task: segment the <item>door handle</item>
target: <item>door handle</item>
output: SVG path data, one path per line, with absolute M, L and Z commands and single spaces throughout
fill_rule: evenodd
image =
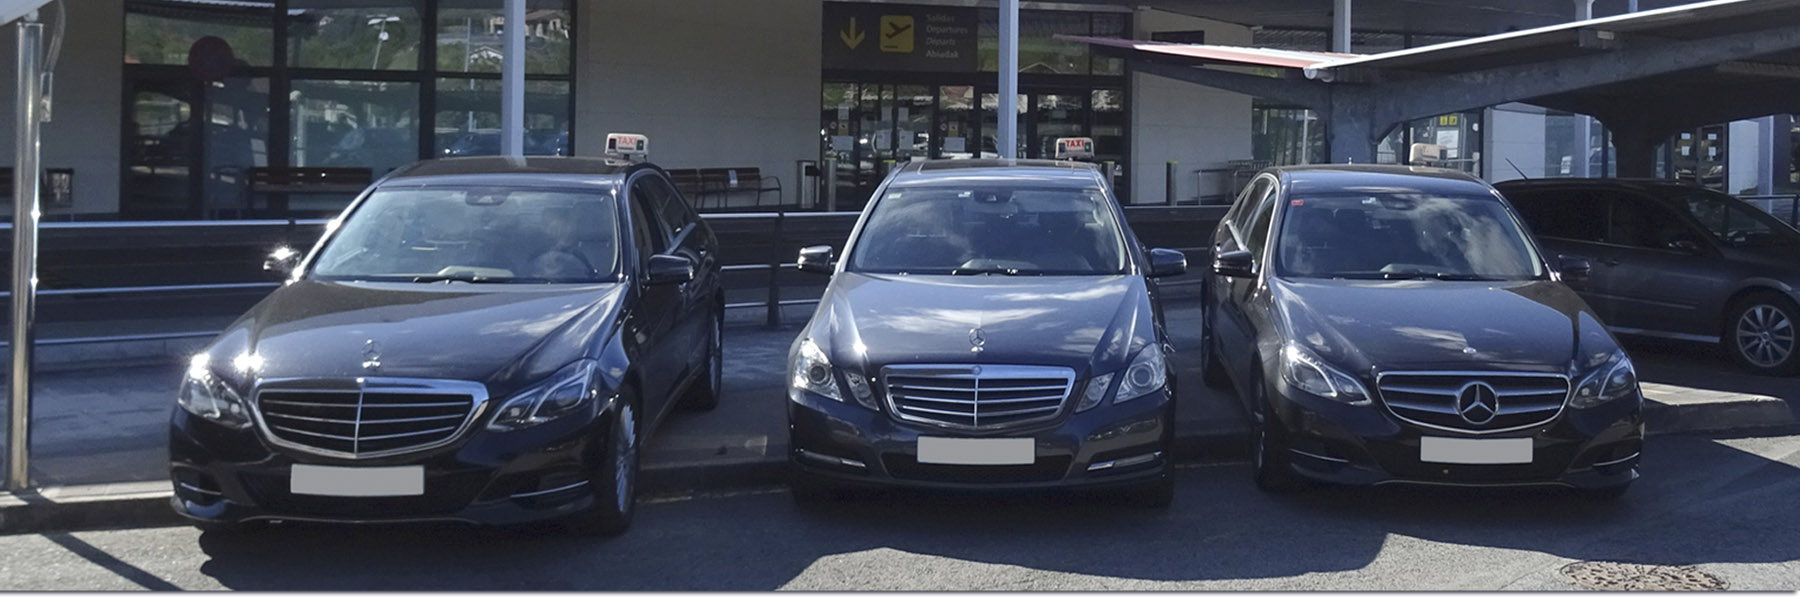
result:
M 1620 265 L 1622 261 L 1616 258 L 1609 258 L 1605 260 L 1602 263 L 1609 267 L 1615 267 Z

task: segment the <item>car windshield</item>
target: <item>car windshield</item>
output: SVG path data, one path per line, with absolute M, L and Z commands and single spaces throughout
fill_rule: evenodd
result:
M 619 261 L 617 212 L 611 191 L 563 191 L 478 187 L 430 187 L 377 190 L 343 221 L 340 231 L 327 242 L 312 270 L 312 277 L 335 280 L 496 283 L 580 283 L 616 280 Z
M 1099 188 L 947 185 L 943 186 L 897 186 L 888 188 L 869 216 L 846 268 L 851 271 L 879 273 L 970 275 L 1081 275 L 1126 273 L 1128 268 L 1123 234 L 1105 193 Z
M 1381 192 L 1352 194 L 1300 195 L 1290 199 L 1281 225 L 1277 249 L 1280 273 L 1292 277 L 1375 279 L 1517 280 L 1541 278 L 1545 271 L 1520 227 L 1501 201 L 1491 196 L 1443 196 L 1415 193 Z
M 1677 198 L 1676 204 L 1690 215 L 1713 237 L 1722 243 L 1735 247 L 1763 247 L 1800 245 L 1800 235 L 1788 226 L 1757 207 L 1724 195 L 1694 193 Z

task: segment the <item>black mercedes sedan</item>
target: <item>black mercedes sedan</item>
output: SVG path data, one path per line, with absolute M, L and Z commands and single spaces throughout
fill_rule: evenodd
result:
M 1763 375 L 1800 374 L 1800 231 L 1757 207 L 1726 194 L 1697 186 L 1662 180 L 1600 179 L 1536 179 L 1501 182 L 1495 185 L 1517 209 L 1544 249 L 1587 256 L 1594 264 L 1592 275 L 1575 288 L 1614 332 L 1623 335 L 1716 344 L 1746 370 Z
M 1546 261 L 1505 200 L 1490 186 L 1461 172 L 1435 169 L 1339 165 L 1268 170 L 1256 176 L 1215 231 L 1214 273 L 1205 287 L 1206 379 L 1213 384 L 1234 383 L 1251 421 L 1256 484 L 1267 490 L 1292 490 L 1309 481 L 1355 484 L 1532 485 L 1557 484 L 1607 495 L 1622 493 L 1636 477 L 1643 434 L 1642 399 L 1632 361 L 1587 305 L 1563 281 L 1583 277 L 1589 265 L 1579 256 Z
M 285 274 L 285 283 L 227 329 L 189 364 L 173 415 L 169 446 L 175 510 L 207 529 L 264 521 L 374 522 L 443 520 L 496 525 L 559 518 L 576 530 L 607 534 L 624 529 L 633 514 L 639 449 L 660 420 L 679 404 L 710 409 L 719 397 L 721 296 L 714 236 L 656 166 L 597 159 L 543 158 L 466 158 L 417 163 L 380 180 L 350 205 L 308 255 L 279 251 L 268 266 Z
M 915 161 L 895 170 L 878 188 L 838 259 L 827 245 L 801 250 L 800 270 L 834 275 L 819 306 L 790 349 L 787 397 L 793 493 L 800 502 L 832 497 L 843 487 L 903 487 L 972 490 L 1004 490 L 1122 486 L 1129 491 L 1119 497 L 1154 506 L 1167 506 L 1173 495 L 1168 462 L 1176 404 L 1156 278 L 1184 273 L 1186 259 L 1176 250 L 1144 250 L 1128 227 L 1107 180 L 1089 163 L 1004 160 Z

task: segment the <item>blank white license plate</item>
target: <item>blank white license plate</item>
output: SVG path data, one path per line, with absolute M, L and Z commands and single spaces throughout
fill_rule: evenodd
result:
M 1533 459 L 1533 440 L 1528 438 L 1477 439 L 1456 438 L 1421 437 L 1420 454 L 1422 462 L 1456 464 L 1530 464 Z
M 919 437 L 917 441 L 917 462 L 924 464 L 992 465 L 1023 465 L 1035 463 L 1035 440 L 1031 438 L 996 438 L 982 439 Z
M 309 465 L 294 465 L 291 472 L 290 491 L 295 494 L 350 497 L 420 496 L 424 494 L 424 468 L 418 465 L 390 467 L 344 467 Z

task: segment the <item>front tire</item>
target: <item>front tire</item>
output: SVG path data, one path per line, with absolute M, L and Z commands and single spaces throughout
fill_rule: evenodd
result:
M 570 519 L 573 529 L 584 534 L 609 536 L 620 534 L 628 528 L 634 514 L 639 471 L 640 419 L 630 396 L 622 395 L 609 428 L 605 449 L 601 458 L 601 469 L 590 482 L 596 497 L 594 506 Z
M 708 357 L 702 373 L 688 389 L 683 400 L 683 407 L 691 410 L 703 412 L 710 411 L 717 407 L 722 395 L 723 373 L 722 331 L 723 313 L 721 309 L 713 322 L 708 344 Z
M 1795 319 L 1800 317 L 1800 307 L 1790 300 L 1776 293 L 1762 292 L 1747 296 L 1733 304 L 1727 314 L 1723 329 L 1723 345 L 1734 360 L 1747 370 L 1760 375 L 1780 376 L 1791 375 L 1800 370 L 1800 338 Z
M 1286 440 L 1289 434 L 1273 412 L 1262 377 L 1253 373 L 1251 386 L 1252 402 L 1251 454 L 1255 485 L 1262 491 L 1274 493 L 1289 493 L 1306 488 L 1305 482 L 1293 471 L 1289 447 Z

